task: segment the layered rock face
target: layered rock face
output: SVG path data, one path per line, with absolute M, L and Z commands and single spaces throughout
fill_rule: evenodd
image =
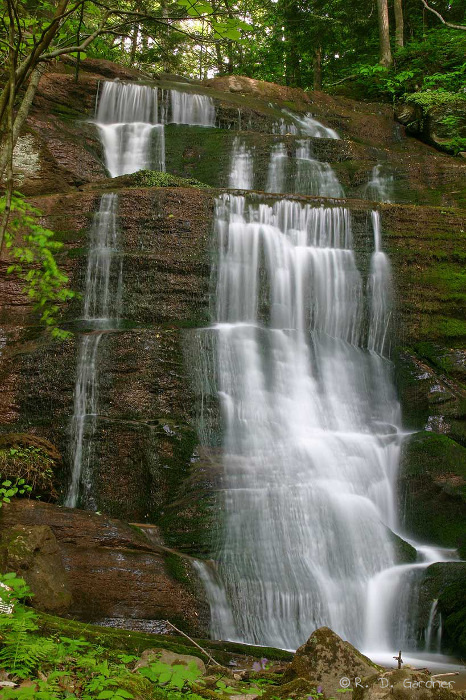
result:
M 221 468 L 216 439 L 209 449 L 198 447 L 195 351 L 193 329 L 208 325 L 213 205 L 217 189 L 138 187 L 130 178 L 119 182 L 108 180 L 97 130 L 92 122 L 99 80 L 130 76 L 105 62 L 86 62 L 78 83 L 66 72 L 45 74 L 16 155 L 16 183 L 43 212 L 45 222 L 65 245 L 59 260 L 74 289 L 84 292 L 89 232 L 103 192 L 118 193 L 119 253 L 123 268 L 122 315 L 118 329 L 102 333 L 97 359 L 98 407 L 92 438 L 91 474 L 95 507 L 112 518 L 160 524 L 166 543 L 192 556 L 211 557 L 221 515 L 215 498 Z M 363 104 L 318 93 L 307 94 L 240 78 L 215 80 L 203 87 L 184 86 L 212 97 L 217 110 L 216 127 L 166 125 L 166 170 L 181 177 L 194 177 L 214 188 L 230 186 L 231 155 L 235 148 L 252 155 L 251 188 L 268 190 L 268 167 L 279 146 L 283 157 L 292 158 L 300 146 L 284 108 L 310 113 L 340 133 L 342 140 L 308 137 L 314 158 L 330 162 L 343 187 L 353 221 L 356 253 L 367 270 L 367 244 L 374 183 L 383 174 L 393 203 L 379 203 L 385 247 L 391 258 L 397 292 L 396 341 L 392 349 L 406 428 L 427 431 L 406 446 L 400 482 L 400 501 L 406 529 L 414 536 L 450 547 L 461 546 L 464 529 L 464 357 L 459 348 L 464 335 L 461 238 L 465 221 L 460 209 L 465 164 L 406 137 L 386 105 Z M 149 619 L 176 618 L 193 630 L 203 615 L 185 581 L 176 581 L 160 554 L 130 538 L 106 548 L 101 516 L 22 504 L 2 512 L 3 528 L 36 526 L 40 518 L 51 528 L 69 568 L 69 581 L 83 568 L 73 588 L 71 613 L 86 619 L 131 617 Z M 82 318 L 82 298 L 63 310 L 64 326 L 77 333 L 70 342 L 51 342 L 38 325 L 17 280 L 4 274 L 8 262 L 2 259 L 0 280 L 2 351 L 0 373 L 3 389 L 0 411 L 1 432 L 32 433 L 54 443 L 64 458 L 58 474 L 62 499 L 68 488 L 72 463 L 70 436 L 80 338 L 94 331 Z M 121 555 L 128 578 L 124 599 L 118 603 L 115 582 Z M 206 407 L 215 432 L 218 428 L 217 397 L 210 396 Z M 144 571 L 143 582 L 133 595 L 130 570 Z M 92 568 L 94 556 L 106 560 L 101 575 Z M 319 207 L 322 200 L 311 196 L 303 198 Z M 170 82 L 158 81 L 160 89 L 170 88 Z M 430 453 L 440 453 L 434 465 Z M 68 536 L 80 546 L 65 543 Z

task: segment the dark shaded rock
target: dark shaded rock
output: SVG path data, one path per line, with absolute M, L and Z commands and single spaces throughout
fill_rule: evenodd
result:
M 416 539 L 434 542 L 445 547 L 458 548 L 461 556 L 466 555 L 466 449 L 446 436 L 430 432 L 420 432 L 409 438 L 403 446 L 400 468 L 399 489 L 399 497 L 401 517 L 404 529 Z
M 396 378 L 400 394 L 403 419 L 403 425 L 412 430 L 426 429 L 446 435 L 466 446 L 466 428 L 465 424 L 466 392 L 464 385 L 465 352 L 459 348 L 446 348 L 437 344 L 425 342 L 415 344 L 415 350 L 410 348 L 398 348 L 395 354 Z
M 466 563 L 453 561 L 433 564 L 425 570 L 421 583 L 419 594 L 419 618 L 420 626 L 426 628 L 433 602 L 437 600 L 437 613 L 442 615 L 442 645 L 445 650 L 463 659 L 466 655 Z
M 72 598 L 67 574 L 56 538 L 51 528 L 47 525 L 15 525 L 2 531 L 0 545 L 0 564 L 3 573 L 13 571 L 25 580 L 34 595 L 32 602 L 33 606 L 41 611 L 58 614 L 63 614 L 69 611 L 72 606 Z
M 322 627 L 314 632 L 305 644 L 300 647 L 296 652 L 288 673 L 293 673 L 300 679 L 305 679 L 321 686 L 325 695 L 330 696 L 337 693 L 340 688 L 340 679 L 346 677 L 353 679 L 357 677 L 364 678 L 381 669 L 350 644 L 344 641 L 330 629 L 326 627 Z
M 152 545 L 142 532 L 119 521 L 94 513 L 23 500 L 14 502 L 2 508 L 0 522 L 3 531 L 19 524 L 26 527 L 46 524 L 56 537 L 60 557 L 67 571 L 70 589 L 73 601 L 67 612 L 83 620 L 98 621 L 108 618 L 169 619 L 193 634 L 203 633 L 207 614 L 207 608 L 180 583 L 172 578 L 165 563 L 166 549 Z
M 455 685 L 446 678 L 433 679 L 428 674 L 407 669 L 386 671 L 364 680 L 364 684 L 355 687 L 352 696 L 353 700 L 454 700 L 458 698 L 457 694 L 451 690 Z
M 445 93 L 445 97 L 437 96 L 436 101 L 427 99 L 424 104 L 416 94 L 407 97 L 407 102 L 399 105 L 395 108 L 395 118 L 407 127 L 407 132 L 415 136 L 439 149 L 456 155 L 463 149 L 466 142 L 466 100 L 459 95 L 455 97 L 452 93 Z
M 398 564 L 403 564 L 412 563 L 416 561 L 417 557 L 417 550 L 411 545 L 403 539 L 391 531 L 390 532 L 390 538 L 391 538 L 395 553 L 395 559 Z

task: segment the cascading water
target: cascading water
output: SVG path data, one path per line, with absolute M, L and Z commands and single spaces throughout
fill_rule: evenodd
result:
M 278 144 L 273 147 L 270 159 L 266 189 L 269 192 L 282 193 L 286 192 L 328 197 L 344 197 L 344 192 L 331 166 L 327 163 L 318 161 L 312 157 L 310 140 L 297 140 L 295 158 L 288 158 L 286 147 L 282 144 Z
M 189 93 L 176 90 L 170 90 L 170 123 L 206 126 L 215 126 L 215 122 L 216 112 L 213 100 L 210 96 Z
M 96 121 L 104 148 L 106 166 L 111 177 L 133 173 L 142 169 L 165 170 L 164 127 L 159 118 L 158 91 L 146 86 L 116 82 L 104 82 L 99 100 Z
M 118 228 L 116 220 L 117 194 L 107 194 L 102 197 L 99 210 L 95 215 L 91 229 L 84 298 L 84 319 L 97 330 L 114 328 L 120 315 L 122 294 L 122 263 L 115 254 L 118 248 Z M 90 508 L 94 507 L 91 485 L 91 472 L 92 438 L 94 434 L 97 411 L 98 378 L 97 365 L 98 348 L 102 337 L 102 331 L 82 335 L 79 343 L 77 373 L 74 396 L 74 409 L 71 425 L 71 441 L 72 469 L 71 482 L 65 503 L 68 507 L 76 507 L 79 497 L 84 505 Z
M 379 164 L 373 167 L 368 183 L 364 188 L 364 197 L 373 201 L 388 202 L 392 201 L 393 176 L 382 173 L 382 166 Z
M 91 231 L 85 286 L 83 319 L 97 332 L 83 335 L 80 340 L 74 398 L 74 410 L 70 427 L 70 447 L 72 466 L 71 482 L 65 501 L 66 506 L 75 507 L 78 503 L 90 509 L 95 507 L 92 492 L 92 444 L 96 425 L 98 393 L 98 353 L 103 331 L 117 329 L 122 309 L 123 270 L 118 255 L 117 195 L 109 194 L 102 197 L 99 210 L 95 215 Z M 159 103 L 158 88 L 117 82 L 103 82 L 100 92 L 95 123 L 98 128 L 104 150 L 105 163 L 111 178 L 145 169 L 165 170 L 165 147 L 164 132 L 165 106 Z M 215 108 L 212 98 L 169 90 L 168 95 L 172 121 L 190 124 L 212 125 L 215 121 Z
M 392 303 L 391 297 L 392 293 L 391 266 L 388 258 L 381 248 L 381 228 L 379 211 L 372 211 L 371 215 L 374 234 L 374 252 L 371 257 L 370 272 L 368 283 L 368 294 L 370 301 L 370 317 L 368 343 L 368 349 L 380 355 L 388 355 L 388 339 L 387 335 Z
M 284 199 L 272 206 L 259 200 L 248 204 L 244 197 L 224 195 L 217 202 L 216 223 L 219 246 L 216 323 L 212 332 L 216 335 L 219 393 L 225 425 L 224 474 L 225 533 L 218 569 L 231 609 L 231 624 L 216 613 L 213 599 L 213 636 L 293 648 L 304 642 L 311 630 L 325 624 L 356 644 L 363 642 L 365 601 L 369 580 L 395 563 L 388 527 L 394 523 L 393 488 L 399 449 L 399 410 L 390 377 L 390 365 L 385 359 L 363 350 L 363 284 L 353 254 L 350 213 L 345 208 L 315 208 Z
M 251 151 L 243 141 L 239 137 L 235 137 L 232 148 L 231 163 L 229 181 L 229 187 L 236 189 L 253 189 L 253 179 L 254 175 L 253 168 L 253 157 Z

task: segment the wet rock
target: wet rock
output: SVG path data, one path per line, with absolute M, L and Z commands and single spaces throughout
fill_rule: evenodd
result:
M 152 649 L 146 649 L 142 654 L 140 658 L 135 664 L 134 671 L 147 666 L 156 661 L 159 661 L 170 666 L 176 665 L 189 666 L 192 662 L 196 665 L 202 675 L 205 675 L 206 669 L 204 662 L 199 658 L 195 656 L 179 654 L 165 649 L 157 648 Z
M 458 695 L 452 691 L 454 684 L 450 678 L 434 678 L 424 673 L 414 671 L 410 669 L 400 669 L 374 675 L 353 689 L 352 700 L 458 700 Z
M 28 526 L 16 525 L 1 532 L 0 551 L 0 565 L 3 572 L 13 571 L 26 581 L 34 595 L 33 606 L 42 611 L 57 614 L 62 614 L 68 611 L 72 604 L 72 598 L 68 582 L 68 577 L 62 559 L 56 537 L 48 525 L 36 525 Z
M 290 669 L 299 679 L 304 679 L 322 687 L 324 694 L 330 696 L 341 690 L 340 679 L 346 677 L 353 679 L 357 677 L 364 678 L 372 675 L 381 668 L 350 644 L 342 639 L 330 629 L 325 626 L 315 631 L 305 644 L 298 648 L 293 659 Z

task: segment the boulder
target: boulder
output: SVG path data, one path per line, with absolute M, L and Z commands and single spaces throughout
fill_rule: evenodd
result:
M 50 527 L 46 525 L 34 525 L 30 526 L 16 525 L 3 531 L 0 544 L 0 567 L 4 573 L 13 571 L 27 582 L 34 595 L 33 603 L 35 607 L 41 611 L 58 614 L 62 614 L 68 611 L 72 602 L 72 596 L 69 588 L 66 571 L 61 557 L 57 540 Z
M 353 700 L 457 700 L 459 696 L 453 690 L 455 686 L 454 680 L 449 677 L 432 677 L 425 673 L 406 668 L 399 670 L 394 670 L 374 675 L 363 683 L 354 688 L 352 695 Z
M 357 677 L 363 678 L 371 676 L 382 669 L 350 644 L 342 639 L 330 629 L 324 626 L 315 631 L 303 646 L 297 649 L 290 668 L 292 673 L 299 678 L 307 680 L 322 688 L 322 692 L 329 697 L 341 690 L 340 679 L 346 677 L 352 680 Z
M 20 524 L 19 532 L 28 531 L 54 533 L 54 547 L 58 546 L 60 559 L 66 566 L 72 602 L 67 612 L 78 619 L 103 624 L 113 624 L 116 619 L 119 626 L 132 628 L 135 620 L 145 625 L 147 630 L 155 622 L 171 620 L 194 636 L 204 636 L 208 614 L 207 606 L 198 594 L 197 579 L 189 564 L 178 560 L 174 552 L 159 545 L 153 545 L 143 532 L 120 521 L 96 513 L 62 507 L 31 500 L 15 499 L 0 510 L 0 530 L 6 538 Z M 17 568 L 10 560 L 7 569 L 18 571 L 28 582 L 32 582 L 32 568 L 37 569 L 36 559 L 28 554 L 19 559 Z M 19 566 L 21 562 L 30 563 L 31 573 L 28 580 L 26 565 Z M 34 598 L 32 603 L 36 605 L 39 598 Z
M 134 667 L 134 671 L 147 666 L 156 661 L 159 661 L 170 666 L 177 665 L 190 666 L 188 665 L 194 662 L 203 676 L 206 674 L 206 668 L 204 662 L 199 658 L 195 656 L 179 654 L 165 649 L 155 648 L 153 649 L 147 649 L 144 651 Z
M 261 700 L 273 700 L 277 699 L 284 700 L 301 700 L 307 697 L 314 698 L 316 692 L 320 693 L 319 687 L 316 683 L 300 678 L 294 680 L 279 686 L 270 686 L 268 690 L 261 696 Z

